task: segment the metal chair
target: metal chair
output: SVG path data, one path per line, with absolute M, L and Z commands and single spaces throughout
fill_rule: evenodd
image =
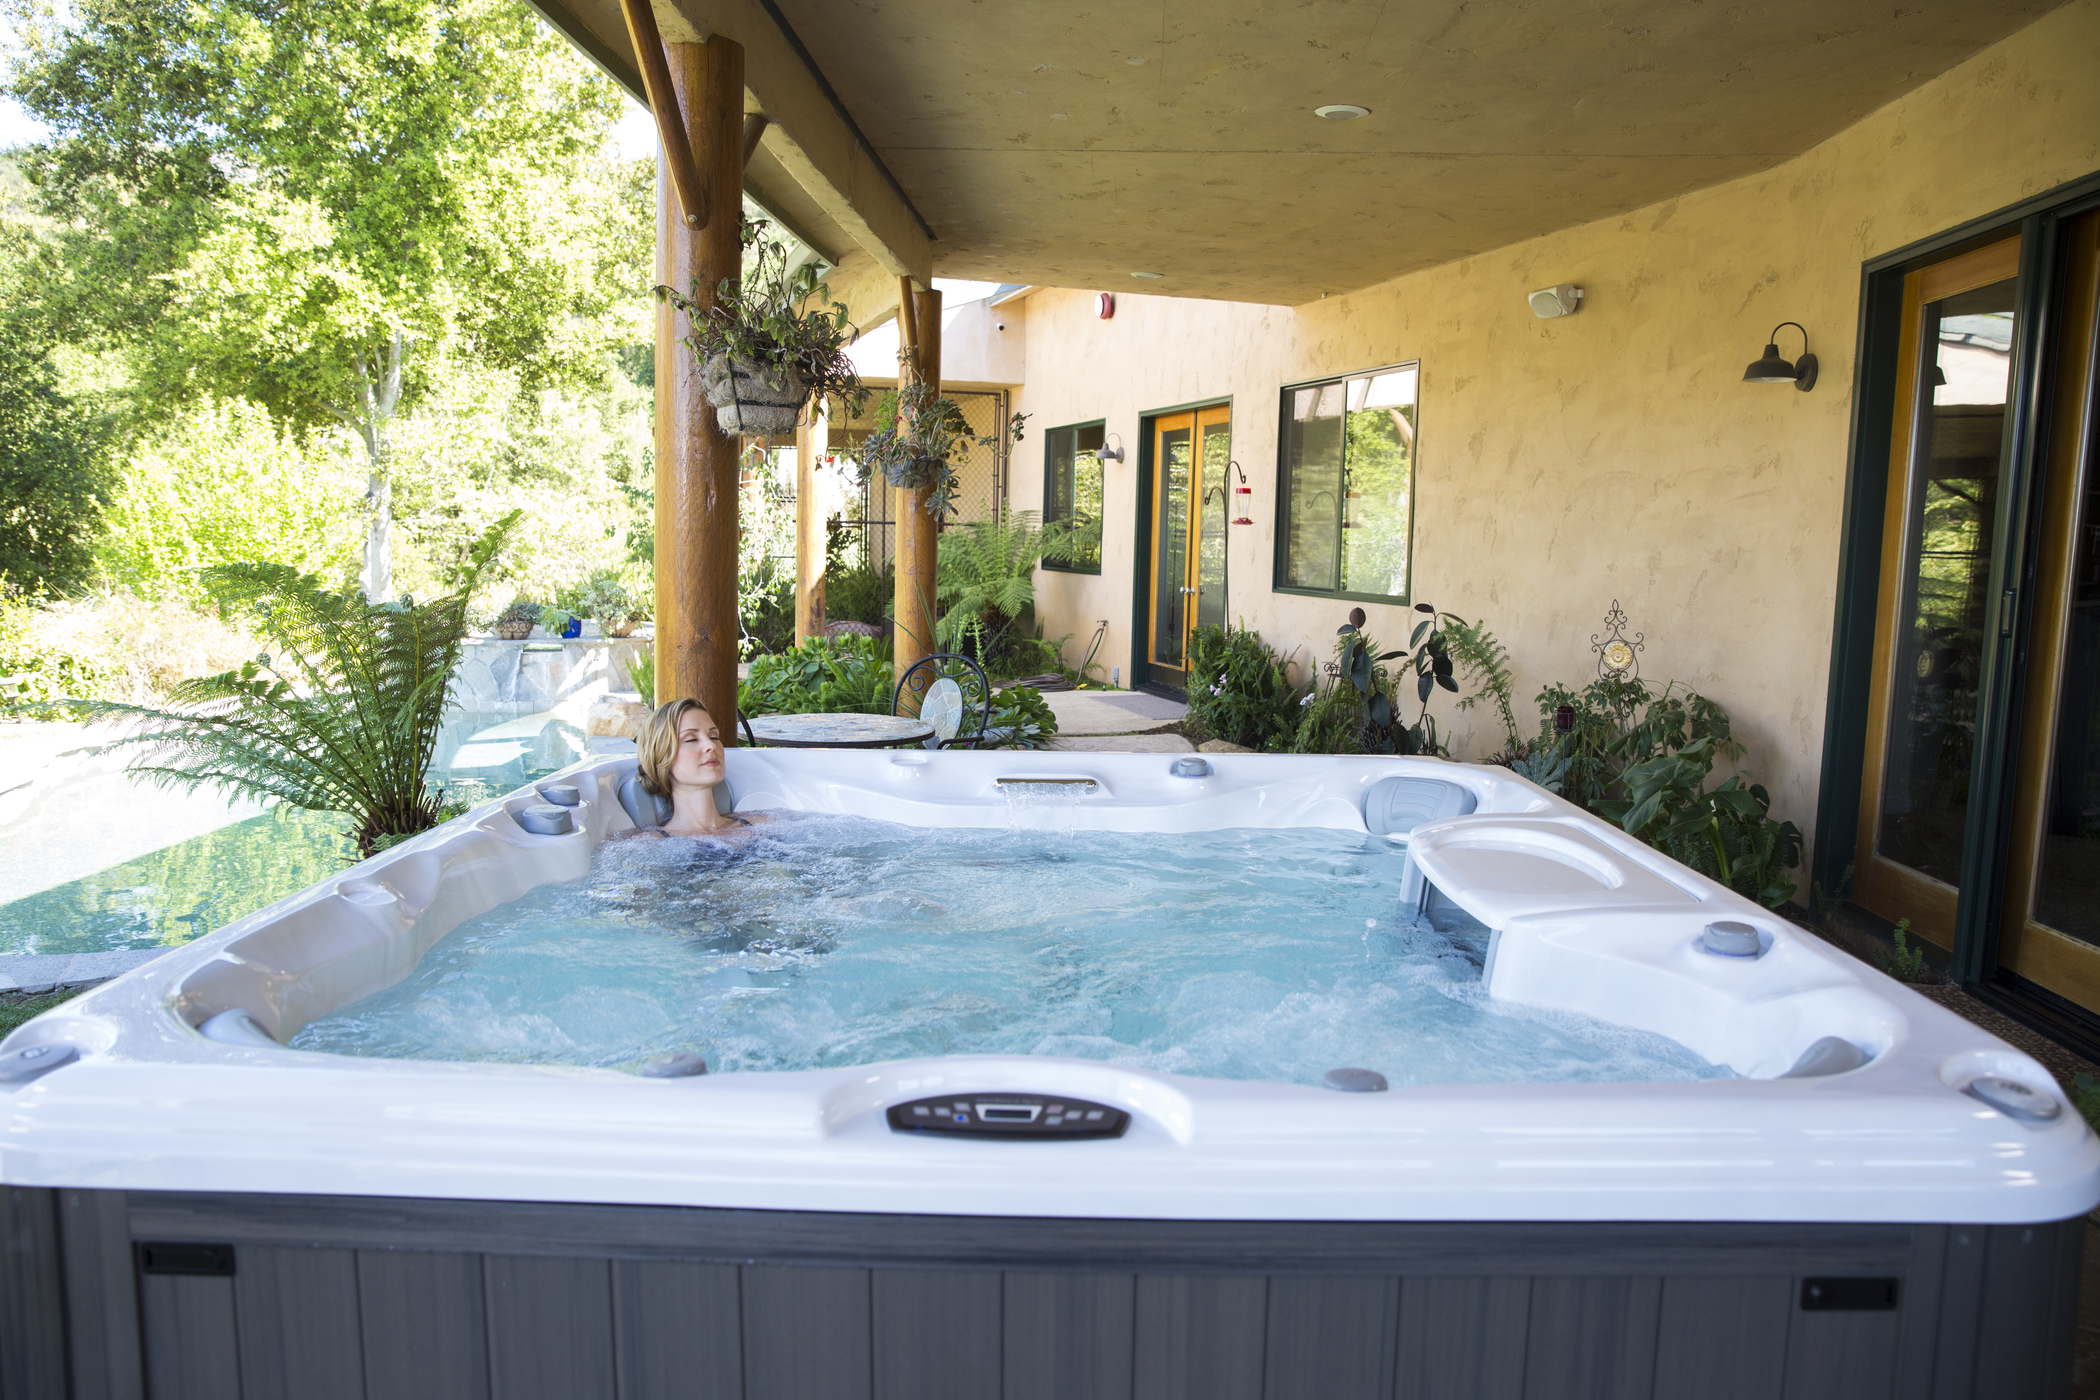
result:
M 976 747 L 989 731 L 992 688 L 984 670 L 970 657 L 952 653 L 934 653 L 915 662 L 899 681 L 893 698 L 892 715 L 903 715 L 902 699 L 907 692 L 917 697 L 916 715 L 935 726 L 935 733 L 924 743 L 925 748 Z M 968 722 L 973 709 L 977 713 L 974 726 Z

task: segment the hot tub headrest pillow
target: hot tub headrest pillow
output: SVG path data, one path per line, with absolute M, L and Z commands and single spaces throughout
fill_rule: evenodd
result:
M 1437 779 L 1395 776 L 1383 779 L 1371 786 L 1365 796 L 1364 817 L 1368 830 L 1375 834 L 1405 835 L 1421 823 L 1472 813 L 1478 804 L 1475 795 L 1463 785 Z
M 673 814 L 673 806 L 670 798 L 655 795 L 645 790 L 639 772 L 629 772 L 618 785 L 617 796 L 623 808 L 637 828 L 659 828 L 667 824 Z
M 630 770 L 617 786 L 617 796 L 623 808 L 638 828 L 664 827 L 672 817 L 674 811 L 671 799 L 647 792 L 643 787 L 637 770 Z M 734 810 L 734 797 L 726 780 L 716 785 L 714 792 L 717 811 L 726 814 Z

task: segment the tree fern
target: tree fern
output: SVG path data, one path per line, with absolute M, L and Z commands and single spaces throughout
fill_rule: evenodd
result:
M 1000 519 L 975 521 L 944 532 L 940 546 L 937 577 L 938 601 L 944 610 L 936 628 L 936 641 L 951 650 L 967 636 L 976 638 L 981 651 L 987 634 L 1000 633 L 1032 607 L 1035 595 L 1033 575 L 1040 559 L 1069 560 L 1075 547 L 1070 529 L 1061 525 L 1041 526 L 1037 511 L 1006 512 Z
M 235 670 L 184 681 L 163 708 L 107 703 L 94 706 L 97 715 L 132 720 L 135 730 L 110 746 L 139 749 L 129 770 L 174 787 L 214 786 L 311 810 L 341 812 L 355 824 L 350 834 L 364 855 L 440 821 L 440 798 L 426 787 L 428 772 L 465 635 L 467 599 L 522 512 L 512 511 L 476 540 L 458 577 L 456 591 L 432 602 L 370 603 L 358 590 L 334 590 L 318 577 L 275 564 L 228 564 L 204 570 L 200 580 L 222 609 L 246 611 L 273 648 Z

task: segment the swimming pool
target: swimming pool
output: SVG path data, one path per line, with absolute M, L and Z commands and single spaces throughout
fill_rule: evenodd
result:
M 629 824 L 613 792 L 632 760 L 585 763 L 228 927 L 24 1027 L 0 1047 L 67 1061 L 12 1090 L 0 1179 L 34 1189 L 14 1230 L 64 1239 L 66 1285 L 116 1295 L 135 1270 L 147 1358 L 175 1310 L 223 1295 L 229 1345 L 295 1325 L 244 1299 L 249 1269 L 320 1271 L 295 1328 L 387 1349 L 360 1289 L 398 1298 L 465 1269 L 475 1278 L 471 1316 L 406 1320 L 487 1369 L 549 1364 L 535 1316 L 604 1316 L 564 1365 L 607 1368 L 673 1289 L 683 1317 L 728 1330 L 746 1394 L 814 1394 L 812 1375 L 865 1376 L 1076 1355 L 1126 1374 L 1251 1373 L 1266 1394 L 1379 1393 L 1411 1366 L 1477 1380 L 1514 1354 L 1576 1377 L 1645 1376 L 1643 1386 L 1568 1393 L 1660 1393 L 1664 1374 L 1752 1393 L 2040 1394 L 2066 1359 L 2080 1214 L 2100 1200 L 2100 1148 L 2038 1064 L 1853 960 L 1504 771 L 1429 760 L 737 751 L 728 778 L 738 806 L 946 830 L 1135 838 L 1171 870 L 1182 836 L 1227 832 L 1258 860 L 1261 831 L 1294 841 L 1346 835 L 1367 861 L 1402 831 L 1407 855 L 1373 882 L 1402 924 L 1419 905 L 1418 875 L 1481 925 L 1481 992 L 1529 1015 L 1569 1014 L 1673 1042 L 1726 1075 L 1610 1082 L 1409 1082 L 1402 1063 L 1384 1092 L 1346 1092 L 1282 1077 L 1189 1075 L 1106 1056 L 975 1053 L 657 1078 L 625 1068 L 317 1053 L 284 1047 L 305 1027 L 411 978 L 455 929 L 590 872 L 594 847 Z M 578 788 L 564 834 L 530 835 L 520 819 L 563 783 Z M 812 1306 L 861 1317 L 834 1351 L 795 1332 Z M 1076 1103 L 1117 1115 L 1116 1134 L 1048 1128 Z M 969 1120 L 963 1131 L 925 1131 L 915 1105 Z M 1731 1361 L 1749 1337 L 1771 1374 Z

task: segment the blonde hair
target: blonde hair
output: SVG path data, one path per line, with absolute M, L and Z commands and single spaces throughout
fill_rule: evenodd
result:
M 671 772 L 679 749 L 679 729 L 683 716 L 691 710 L 705 712 L 705 708 L 696 698 L 686 697 L 665 703 L 657 709 L 645 724 L 637 740 L 638 771 L 643 789 L 658 797 L 669 797 L 672 791 Z

